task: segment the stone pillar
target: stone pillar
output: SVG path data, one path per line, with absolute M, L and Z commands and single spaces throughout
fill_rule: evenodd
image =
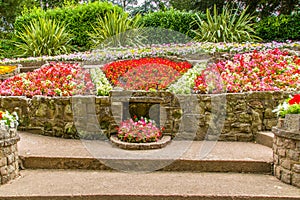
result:
M 284 127 L 273 127 L 272 132 L 273 130 L 274 136 L 273 147 L 274 169 L 274 175 L 280 180 L 285 183 L 293 185 L 300 188 L 300 130 L 289 130 Z
M 17 142 L 20 140 L 19 135 L 18 137 L 16 129 L 11 129 L 8 131 L 4 130 L 0 130 L 0 184 L 4 184 L 13 179 L 17 177 L 19 173 L 18 158 Z

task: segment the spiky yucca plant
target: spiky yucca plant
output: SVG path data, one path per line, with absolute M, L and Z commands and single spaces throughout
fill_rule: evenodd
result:
M 218 14 L 215 4 L 214 6 L 213 16 L 207 8 L 206 13 L 207 20 L 202 20 L 196 13 L 196 17 L 193 23 L 199 27 L 198 29 L 193 31 L 196 35 L 195 40 L 203 42 L 203 41 L 208 42 L 236 42 L 257 41 L 261 40 L 259 37 L 255 36 L 254 24 L 253 22 L 254 16 L 246 13 L 247 8 L 240 12 L 236 9 L 232 9 L 227 5 L 223 7 L 221 14 Z
M 24 24 L 22 30 L 15 33 L 17 40 L 14 45 L 21 50 L 24 56 L 41 56 L 45 55 L 50 56 L 68 53 L 73 49 L 70 43 L 71 39 L 71 35 L 67 32 L 64 24 L 51 19 L 39 17 L 39 18 L 32 20 L 28 25 Z
M 89 33 L 93 43 L 93 48 L 104 47 L 123 47 L 128 45 L 131 46 L 138 46 L 142 45 L 142 41 L 144 38 L 143 34 L 144 32 L 143 26 L 140 22 L 141 16 L 139 14 L 132 18 L 130 18 L 128 13 L 122 11 L 121 13 L 114 9 L 113 11 L 109 12 L 108 11 L 104 17 L 99 17 L 93 27 L 93 31 Z

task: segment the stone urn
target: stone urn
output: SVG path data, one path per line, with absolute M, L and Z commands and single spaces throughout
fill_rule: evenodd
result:
M 278 119 L 277 128 L 279 128 L 291 131 L 299 131 L 300 129 L 300 114 L 286 114 L 285 118 L 280 118 Z

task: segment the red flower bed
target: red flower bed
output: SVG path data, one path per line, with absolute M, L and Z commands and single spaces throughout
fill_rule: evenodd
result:
M 2 82 L 0 86 L 0 95 L 13 96 L 24 96 L 31 97 L 35 95 L 56 96 L 70 96 L 76 94 L 84 94 L 93 90 L 94 86 L 91 80 L 89 73 L 83 70 L 79 65 L 75 64 L 53 63 L 48 66 L 45 66 L 32 72 L 25 73 L 17 75 Z
M 278 49 L 274 49 L 266 52 L 259 52 L 255 51 L 251 53 L 241 54 L 234 55 L 233 61 L 228 60 L 228 61 L 218 63 L 205 70 L 201 75 L 196 78 L 195 83 L 194 91 L 198 93 L 218 93 L 223 91 L 232 92 L 230 93 L 253 91 L 266 91 L 289 90 L 298 90 L 300 85 L 300 58 L 295 56 L 288 56 L 286 52 L 283 52 Z M 214 77 L 212 80 L 212 73 Z
M 167 59 L 161 58 L 143 58 L 139 59 L 120 61 L 115 62 L 105 65 L 103 69 L 104 72 L 113 85 L 123 87 L 127 89 L 133 89 L 137 90 L 139 89 L 143 90 L 154 89 L 165 89 L 168 85 L 176 80 L 182 74 L 192 67 L 191 63 L 185 62 L 175 62 Z

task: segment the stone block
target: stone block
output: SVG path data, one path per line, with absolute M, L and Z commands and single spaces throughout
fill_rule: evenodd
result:
M 0 172 L 1 176 L 5 176 L 8 175 L 7 166 L 4 166 L 0 168 Z
M 291 171 L 283 169 L 282 168 L 281 177 L 281 181 L 288 184 L 292 184 L 291 183 L 292 176 Z
M 277 155 L 275 154 L 273 154 L 273 158 L 274 162 L 275 165 L 279 165 L 279 159 Z
M 11 154 L 7 156 L 7 161 L 8 165 L 12 164 L 15 160 L 15 155 L 13 154 Z
M 297 186 L 295 187 L 300 187 L 300 173 L 293 173 L 292 176 L 292 185 Z
M 294 164 L 293 168 L 293 172 L 299 173 L 300 175 L 300 164 Z
M 15 165 L 8 165 L 7 170 L 8 174 L 10 175 L 14 174 L 14 173 L 16 170 L 14 166 Z
M 274 175 L 279 179 L 281 179 L 281 174 L 282 168 L 278 165 L 274 165 Z
M 291 170 L 293 163 L 294 165 L 293 161 L 289 160 L 291 159 L 285 158 L 287 159 L 282 159 L 281 162 L 281 166 L 286 169 Z
M 0 160 L 0 167 L 6 166 L 7 164 L 7 158 L 6 157 L 2 157 Z
M 282 157 L 286 157 L 286 149 L 282 148 L 278 148 L 278 155 Z
M 300 162 L 300 152 L 299 151 L 291 150 L 291 149 L 287 151 L 288 157 L 292 160 L 296 162 Z

